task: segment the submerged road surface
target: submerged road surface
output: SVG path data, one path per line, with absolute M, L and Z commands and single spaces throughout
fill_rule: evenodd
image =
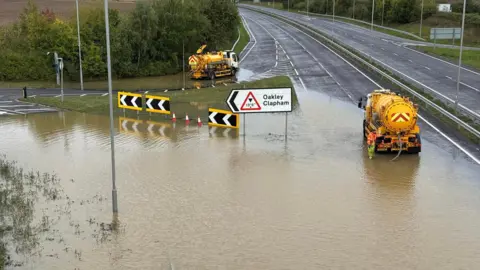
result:
M 330 97 L 348 102 L 356 105 L 358 99 L 376 89 L 381 89 L 382 85 L 351 64 L 339 55 L 331 51 L 320 42 L 307 34 L 296 28 L 278 20 L 262 14 L 245 9 L 241 9 L 241 13 L 255 36 L 265 36 L 265 31 L 271 39 L 277 40 L 279 51 L 284 53 L 295 73 L 284 71 L 283 75 L 290 75 L 295 83 L 297 93 L 304 93 L 300 98 L 300 104 L 303 98 L 309 98 L 308 93 L 313 92 L 323 93 Z M 473 157 L 476 162 L 480 164 L 480 150 L 478 145 L 457 137 L 448 130 L 443 130 L 432 121 L 421 117 L 420 125 L 423 140 L 429 140 L 439 145 L 451 147 L 458 149 L 469 158 Z M 256 61 L 254 57 L 247 56 L 244 61 L 252 64 Z M 273 45 L 268 56 L 276 49 Z M 252 29 L 253 25 L 261 26 Z M 254 29 L 262 29 L 255 33 Z M 242 66 L 243 70 L 249 66 Z M 358 110 L 360 116 L 362 111 Z M 361 130 L 361 123 L 358 128 Z
M 439 146 L 425 139 L 421 156 L 406 155 L 393 162 L 391 155 L 378 155 L 372 160 L 368 159 L 359 127 L 362 119 L 355 107 L 313 92 L 302 103 L 302 108 L 288 116 L 288 141 L 284 140 L 284 114 L 246 116 L 246 137 L 222 131 L 209 131 L 208 127 L 186 126 L 180 121 L 175 128 L 171 123 L 135 123 L 115 120 L 116 138 L 116 169 L 119 206 L 118 220 L 111 217 L 110 143 L 108 117 L 74 113 L 50 113 L 0 118 L 2 153 L 27 171 L 54 172 L 61 180 L 56 186 L 64 193 L 58 193 L 57 200 L 24 204 L 33 209 L 32 229 L 46 222 L 52 225 L 49 231 L 34 230 L 29 238 L 18 237 L 15 244 L 30 248 L 33 236 L 40 245 L 32 249 L 21 249 L 11 254 L 14 261 L 22 263 L 21 269 L 160 269 L 381 269 L 475 269 L 479 264 L 480 235 L 477 230 L 480 223 L 480 167 L 460 156 L 452 156 L 449 147 Z M 7 212 L 18 213 L 17 225 L 23 227 L 30 220 L 19 216 L 30 208 Z M 112 221 L 120 228 L 114 232 L 110 230 Z
M 370 31 L 365 28 L 338 21 L 334 22 L 330 19 L 319 18 L 314 16 L 308 17 L 304 15 L 264 7 L 252 6 L 248 7 L 275 13 L 290 18 L 303 24 L 311 26 L 335 37 L 336 38 L 362 52 L 366 56 L 374 58 L 398 73 L 407 80 L 424 88 L 436 95 L 442 95 L 455 101 L 456 91 L 456 81 L 458 69 L 457 66 L 451 63 L 422 53 L 404 46 L 399 45 L 401 39 L 374 31 Z M 463 69 L 461 74 L 460 83 L 459 103 L 476 113 L 480 119 L 480 72 L 468 69 Z

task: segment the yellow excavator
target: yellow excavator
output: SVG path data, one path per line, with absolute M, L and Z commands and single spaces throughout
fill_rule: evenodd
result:
M 190 74 L 192 79 L 208 78 L 212 80 L 219 77 L 230 76 L 234 76 L 239 68 L 239 58 L 236 53 L 230 50 L 209 52 L 203 53 L 207 45 L 203 44 L 197 51 L 196 54 L 189 57 Z
M 421 150 L 421 144 L 420 129 L 417 122 L 418 105 L 410 101 L 408 97 L 400 96 L 393 92 L 387 89 L 375 90 L 364 98 L 359 99 L 358 107 L 365 109 L 363 124 L 363 135 L 366 139 L 371 132 L 376 131 L 375 152 L 382 152 L 405 151 L 409 153 L 418 154 Z M 366 105 L 362 104 L 366 99 Z

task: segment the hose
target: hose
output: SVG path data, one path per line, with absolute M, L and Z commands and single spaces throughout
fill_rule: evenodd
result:
M 392 161 L 396 160 L 400 155 L 402 151 L 402 145 L 401 136 L 402 135 L 398 134 L 398 140 L 400 143 L 400 149 L 396 157 L 391 160 Z

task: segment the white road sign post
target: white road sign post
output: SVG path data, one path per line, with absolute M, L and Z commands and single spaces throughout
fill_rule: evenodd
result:
M 241 114 L 254 113 L 272 113 L 285 112 L 286 120 L 287 118 L 287 114 L 292 111 L 292 88 L 264 88 L 260 89 L 233 89 L 227 99 L 226 102 L 232 112 Z M 287 119 L 285 123 L 285 137 L 287 136 Z

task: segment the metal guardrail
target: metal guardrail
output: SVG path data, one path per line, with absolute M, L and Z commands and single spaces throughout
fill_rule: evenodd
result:
M 409 32 L 393 28 L 375 24 L 373 24 L 375 28 L 376 27 L 396 32 L 413 37 L 419 40 L 425 41 L 425 39 L 420 37 L 419 36 Z M 341 16 L 335 16 L 335 18 L 339 18 L 360 23 L 370 26 L 371 26 L 371 23 L 364 21 L 347 17 Z M 316 16 L 326 17 L 330 18 L 334 17 L 331 15 L 321 14 L 317 13 L 309 12 L 308 13 L 308 14 L 312 14 Z M 299 13 L 307 14 L 306 13 L 308 12 L 305 11 L 299 11 Z
M 355 51 L 355 49 L 351 47 L 347 45 L 341 45 L 333 41 L 332 38 L 329 38 L 320 33 L 320 31 L 315 29 L 311 29 L 311 27 L 303 25 L 290 19 L 286 18 L 283 16 L 264 11 L 259 11 L 258 9 L 252 8 L 252 10 L 266 14 L 277 18 L 307 31 L 313 34 L 321 37 L 327 42 L 339 50 L 347 54 L 351 57 L 355 59 L 389 80 L 414 96 L 429 106 L 435 109 L 443 115 L 451 120 L 480 139 L 480 131 L 471 126 L 459 118 L 414 90 L 398 80 L 394 78 L 385 72 L 356 54 L 350 51 L 351 50 Z M 349 47 L 350 50 L 345 48 L 345 47 Z

